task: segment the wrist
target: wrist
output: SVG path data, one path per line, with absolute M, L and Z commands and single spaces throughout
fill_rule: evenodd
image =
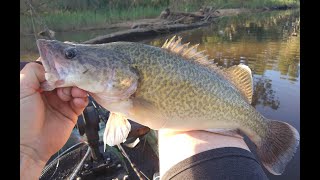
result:
M 35 179 L 39 179 L 40 176 L 43 168 L 45 166 L 45 162 L 36 160 L 23 153 L 20 152 L 20 179 L 29 179 L 31 180 Z
M 21 144 L 20 145 L 20 156 L 24 155 L 22 156 L 26 157 L 25 156 L 33 160 L 33 161 L 38 163 L 39 164 L 46 164 L 46 163 L 49 159 L 52 156 L 48 154 L 42 154 L 36 149 L 27 145 Z
M 47 162 L 46 158 L 41 158 L 34 149 L 31 148 L 23 145 L 20 145 L 20 178 L 25 179 L 39 179 L 40 174 L 46 163 Z

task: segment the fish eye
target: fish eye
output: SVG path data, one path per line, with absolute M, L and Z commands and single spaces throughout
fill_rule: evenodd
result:
M 65 52 L 65 56 L 67 59 L 71 59 L 75 57 L 76 56 L 76 52 L 75 48 L 68 48 L 70 49 L 66 49 Z

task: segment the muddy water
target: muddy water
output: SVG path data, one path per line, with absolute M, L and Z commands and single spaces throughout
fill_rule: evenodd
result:
M 182 37 L 184 42 L 189 42 L 192 44 L 200 43 L 199 50 L 205 50 L 210 57 L 221 66 L 228 67 L 241 63 L 248 65 L 252 69 L 254 81 L 254 91 L 253 104 L 259 112 L 270 119 L 280 120 L 290 123 L 300 132 L 300 32 L 300 12 L 296 10 L 294 11 L 284 11 L 250 14 L 222 18 L 216 23 L 211 26 L 182 32 L 175 34 Z M 33 36 L 21 36 L 20 53 L 21 60 L 29 61 L 39 57 Z M 271 180 L 282 179 L 300 179 L 300 147 L 293 159 L 288 165 L 284 174 L 280 176 L 274 176 L 268 173 L 267 174 Z M 79 42 L 84 41 L 99 35 L 110 33 L 103 30 L 98 31 L 75 32 L 63 33 L 57 33 L 57 39 L 63 41 L 72 41 Z M 146 43 L 157 46 L 161 46 L 167 38 L 172 37 L 172 35 L 158 37 L 154 39 L 143 41 Z M 249 142 L 248 142 L 253 152 L 255 147 Z

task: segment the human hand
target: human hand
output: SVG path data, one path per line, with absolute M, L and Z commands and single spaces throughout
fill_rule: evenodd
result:
M 62 147 L 67 141 L 75 125 L 79 115 L 81 114 L 88 103 L 87 93 L 83 90 L 74 87 L 66 88 L 59 88 L 49 92 L 39 92 L 41 82 L 45 81 L 45 72 L 43 66 L 36 63 L 28 63 L 20 72 L 20 159 L 20 173 L 22 164 L 23 158 L 27 158 L 28 160 L 41 166 L 44 166 L 48 159 Z

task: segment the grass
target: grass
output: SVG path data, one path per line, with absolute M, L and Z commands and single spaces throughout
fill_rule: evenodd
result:
M 257 8 L 270 7 L 268 8 L 275 6 L 281 6 L 286 5 L 290 6 L 297 7 L 300 5 L 300 1 L 294 0 L 253 0 L 251 1 L 246 1 L 241 5 L 245 8 Z M 235 2 L 233 5 L 237 5 Z M 240 1 L 234 1 L 237 2 L 242 2 Z M 237 4 L 240 5 L 242 4 Z
M 55 31 L 60 31 L 77 30 L 91 27 L 100 28 L 106 27 L 109 24 L 125 21 L 146 18 L 153 18 L 159 16 L 160 12 L 167 6 L 163 5 L 149 6 L 137 6 L 128 8 L 124 7 L 118 8 L 101 8 L 95 11 L 89 8 L 86 10 L 75 10 L 71 11 L 63 10 L 59 10 L 59 8 L 54 8 L 51 10 L 46 10 L 47 12 L 40 14 L 41 20 L 35 20 L 36 33 L 44 29 L 43 24 L 45 24 L 51 29 Z M 196 11 L 202 6 L 210 6 L 228 8 L 251 8 L 249 9 L 286 5 L 298 7 L 300 5 L 300 1 L 294 0 L 197 0 L 176 0 L 174 1 L 170 1 L 169 6 L 171 9 L 181 11 Z M 27 34 L 32 34 L 32 18 L 28 15 L 20 15 L 20 32 Z M 161 2 L 163 1 L 159 0 L 157 1 Z
M 197 1 L 189 0 L 191 2 L 187 3 L 182 3 L 187 0 L 176 0 L 170 2 L 170 6 L 174 7 L 174 9 L 185 11 L 193 11 L 197 10 L 202 6 L 209 6 L 227 8 L 247 8 L 251 9 L 267 7 L 279 6 L 286 5 L 295 7 L 299 7 L 300 5 L 300 1 L 298 0 L 201 0 Z
M 144 18 L 148 18 L 157 17 L 164 8 L 156 7 L 137 7 L 133 8 L 120 10 L 118 9 L 103 9 L 95 11 L 90 10 L 70 12 L 71 11 L 61 11 L 40 15 L 41 19 L 34 17 L 35 26 L 39 29 L 42 24 L 41 21 L 45 23 L 50 29 L 57 31 L 61 31 L 81 29 L 87 27 L 103 27 L 109 24 L 125 21 L 139 19 Z M 32 18 L 27 15 L 20 15 L 20 31 L 30 35 L 33 32 L 32 27 Z

